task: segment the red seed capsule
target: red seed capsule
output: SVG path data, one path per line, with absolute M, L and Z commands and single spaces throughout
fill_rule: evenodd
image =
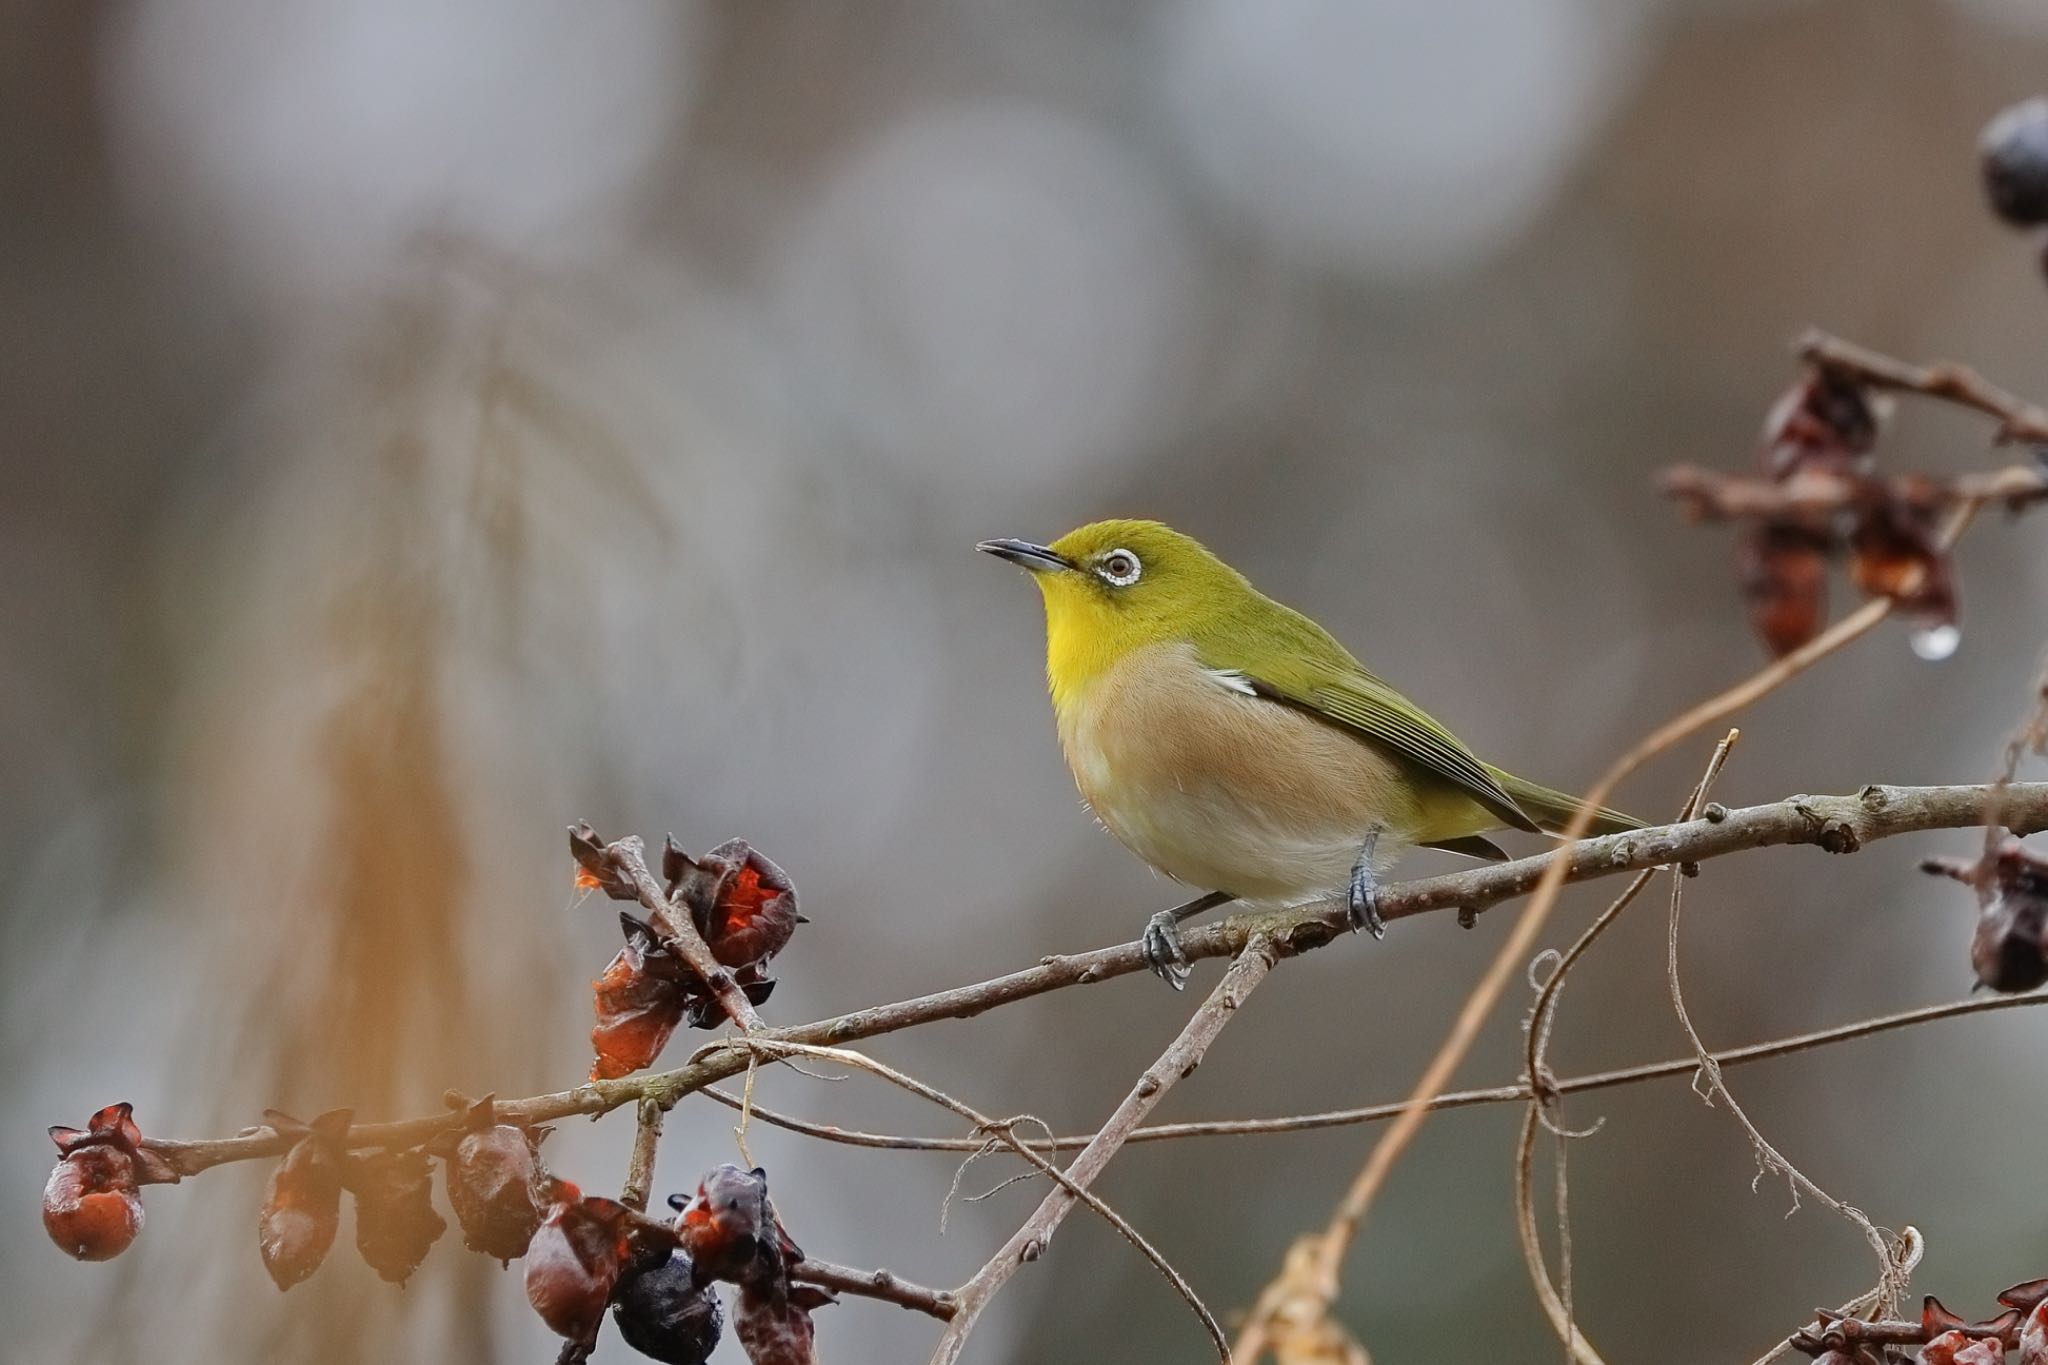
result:
M 767 961 L 786 947 L 800 921 L 794 884 L 779 867 L 744 841 L 736 838 L 712 849 L 698 866 L 716 875 L 684 883 L 694 922 L 720 964 L 735 968 Z
M 593 985 L 596 1023 L 590 1036 L 596 1056 L 589 1077 L 594 1080 L 625 1076 L 651 1065 L 683 1018 L 688 996 L 684 979 L 689 974 L 680 961 L 660 945 L 651 926 L 622 912 L 620 917 L 627 942 Z
M 178 1175 L 161 1156 L 142 1145 L 142 1134 L 132 1118 L 132 1106 L 125 1101 L 96 1111 L 85 1130 L 53 1125 L 48 1131 L 62 1154 L 45 1185 L 42 1216 L 48 1236 L 65 1252 L 80 1260 L 107 1260 L 125 1250 L 139 1234 L 145 1220 L 138 1187 L 144 1183 L 176 1183 Z
M 281 1291 L 290 1289 L 317 1269 L 330 1249 L 337 1231 L 345 1141 L 352 1115 L 348 1109 L 329 1111 L 307 1124 L 272 1109 L 265 1117 L 278 1132 L 296 1139 L 269 1178 L 259 1218 L 259 1245 L 266 1269 Z

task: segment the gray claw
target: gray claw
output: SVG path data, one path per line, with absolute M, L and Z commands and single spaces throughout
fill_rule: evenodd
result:
M 1142 937 L 1144 955 L 1152 972 L 1177 991 L 1183 990 L 1192 972 L 1178 933 L 1178 918 L 1171 909 L 1156 913 L 1148 919 Z
M 1348 916 L 1353 932 L 1363 929 L 1377 939 L 1385 937 L 1386 925 L 1377 903 L 1377 879 L 1371 866 L 1377 838 L 1375 833 L 1365 841 L 1351 875 L 1347 905 Z

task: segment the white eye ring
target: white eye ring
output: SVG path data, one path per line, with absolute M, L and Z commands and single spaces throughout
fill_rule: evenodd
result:
M 1098 574 L 1106 583 L 1116 587 L 1128 586 L 1138 581 L 1142 573 L 1142 564 L 1134 553 L 1118 546 L 1105 554 L 1098 563 Z

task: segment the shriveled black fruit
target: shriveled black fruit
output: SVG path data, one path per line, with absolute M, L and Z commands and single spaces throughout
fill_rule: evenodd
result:
M 697 1285 L 689 1256 L 678 1251 L 662 1264 L 623 1276 L 613 1293 L 612 1314 L 624 1341 L 635 1350 L 667 1365 L 702 1365 L 720 1340 L 724 1316 L 716 1292 L 708 1285 Z

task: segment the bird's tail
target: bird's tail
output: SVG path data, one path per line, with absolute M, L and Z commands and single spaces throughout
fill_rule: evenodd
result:
M 1553 834 L 1561 831 L 1580 806 L 1580 798 L 1535 784 L 1488 765 L 1489 770 L 1518 806 L 1544 830 Z M 1599 809 L 1587 832 L 1591 836 L 1619 833 L 1645 827 L 1643 822 L 1625 813 L 1604 807 Z

